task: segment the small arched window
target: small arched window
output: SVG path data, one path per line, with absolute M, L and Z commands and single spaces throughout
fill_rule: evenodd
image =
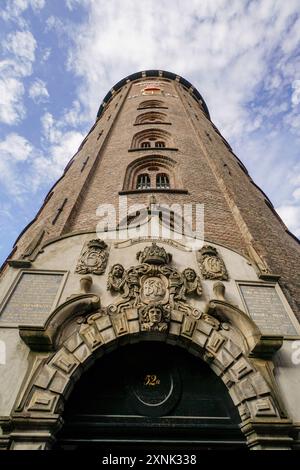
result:
M 133 137 L 131 145 L 131 149 L 146 148 L 174 148 L 174 142 L 171 134 L 164 130 L 156 128 L 158 129 L 146 129 L 140 132 L 136 133 Z
M 156 175 L 156 188 L 159 189 L 170 189 L 170 184 L 168 175 L 164 173 L 160 173 Z
M 136 190 L 137 189 L 139 190 L 144 189 L 150 189 L 151 185 L 150 180 L 150 178 L 148 174 L 145 173 L 143 174 L 138 175 L 137 180 Z
M 146 190 L 150 192 L 153 191 L 161 191 L 176 190 L 180 189 L 182 185 L 179 172 L 179 168 L 176 168 L 177 164 L 176 161 L 166 156 L 158 155 L 151 155 L 145 157 L 139 158 L 130 163 L 126 171 L 123 187 L 123 191 L 127 191 Z
M 155 141 L 155 147 L 158 148 L 164 148 L 165 146 L 165 142 L 161 141 L 157 141 L 156 143 Z
M 166 122 L 166 114 L 165 114 L 161 112 L 153 111 L 149 111 L 144 113 L 137 116 L 136 120 L 135 125 L 140 124 L 154 123 L 163 124 Z
M 142 141 L 144 142 L 141 142 L 140 147 L 143 148 L 150 148 L 151 146 L 150 142 L 146 141 Z
M 147 101 L 141 102 L 138 107 L 138 109 L 155 108 L 166 108 L 166 106 L 164 102 L 159 100 L 149 100 Z

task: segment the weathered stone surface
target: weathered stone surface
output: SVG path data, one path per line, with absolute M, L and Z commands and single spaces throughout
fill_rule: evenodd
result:
M 224 343 L 225 339 L 222 335 L 215 331 L 213 331 L 208 341 L 207 346 L 206 346 L 208 350 L 215 354 L 219 349 L 222 345 Z
M 197 330 L 201 331 L 203 333 L 208 336 L 211 332 L 213 328 L 212 327 L 210 324 L 200 319 L 199 319 L 197 323 Z
M 77 332 L 73 334 L 65 341 L 64 345 L 69 352 L 73 352 L 76 348 L 83 343 L 83 340 L 79 333 Z
M 204 347 L 208 338 L 206 335 L 201 332 L 197 330 L 196 330 L 193 335 L 193 341 L 202 347 Z
M 67 374 L 70 374 L 78 367 L 79 363 L 72 354 L 69 353 L 65 350 L 63 349 L 57 352 L 53 358 L 50 363 L 53 366 L 58 369 Z
M 49 412 L 53 411 L 56 403 L 58 399 L 58 396 L 48 391 L 39 390 L 35 390 L 28 406 L 28 410 L 31 411 L 36 411 Z
M 230 365 L 231 365 L 234 360 L 232 356 L 224 349 L 221 349 L 217 354 L 215 357 L 214 362 L 216 364 L 221 368 L 224 370 L 225 369 Z
M 57 372 L 57 370 L 51 367 L 47 364 L 45 364 L 38 376 L 35 382 L 35 383 L 38 387 L 46 389 L 48 387 L 54 376 Z
M 240 379 L 252 371 L 253 369 L 251 365 L 249 363 L 244 357 L 241 357 L 231 368 L 231 372 L 235 375 L 238 380 Z
M 83 325 L 81 329 L 80 330 L 80 334 L 85 342 L 91 350 L 92 350 L 100 346 L 104 341 L 102 336 L 95 324 L 90 324 L 92 325 Z

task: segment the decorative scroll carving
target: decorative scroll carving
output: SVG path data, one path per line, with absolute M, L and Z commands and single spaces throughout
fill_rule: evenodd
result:
M 99 239 L 95 239 L 87 242 L 83 249 L 75 271 L 81 274 L 103 274 L 106 268 L 108 257 L 108 248 L 105 242 Z
M 198 251 L 197 258 L 203 278 L 205 279 L 209 279 L 228 280 L 228 274 L 224 263 L 222 259 L 218 253 L 216 248 L 210 245 L 205 245 Z
M 169 264 L 172 258 L 170 254 L 162 247 L 153 242 L 150 246 L 147 246 L 144 250 L 137 253 L 137 259 L 141 263 L 126 270 L 122 265 L 118 264 L 113 265 L 109 273 L 107 287 L 111 293 L 119 293 L 122 298 L 115 303 L 107 307 L 107 312 L 112 315 L 133 307 L 138 308 L 141 325 L 144 331 L 154 330 L 155 331 L 165 331 L 170 317 L 169 313 L 170 309 L 181 311 L 194 318 L 200 318 L 201 314 L 198 310 L 191 306 L 187 302 L 187 297 L 192 295 L 201 296 L 202 292 L 201 282 L 195 271 L 191 268 L 187 268 L 181 273 Z M 157 307 L 157 309 L 151 309 L 151 306 Z M 159 321 L 154 319 L 160 317 Z

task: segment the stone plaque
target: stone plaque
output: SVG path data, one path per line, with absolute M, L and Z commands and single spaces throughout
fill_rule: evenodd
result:
M 4 306 L 1 311 L 0 317 L 0 321 L 19 324 L 24 324 L 43 325 L 52 308 L 54 302 L 63 278 L 63 274 L 53 273 L 33 273 L 22 273 L 22 274 Z
M 263 334 L 275 334 L 289 336 L 298 335 L 298 334 L 287 312 L 274 286 L 264 286 L 240 284 L 240 289 L 250 315 L 254 321 L 261 330 Z

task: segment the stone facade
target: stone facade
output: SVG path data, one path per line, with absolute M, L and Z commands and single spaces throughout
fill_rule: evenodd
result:
M 183 79 L 167 72 L 151 71 L 131 76 L 113 88 L 102 104 L 95 124 L 68 165 L 62 177 L 53 187 L 33 222 L 22 232 L 12 253 L 2 269 L 0 293 L 0 339 L 7 347 L 6 362 L 0 365 L 5 379 L 0 385 L 0 424 L 2 428 L 0 447 L 16 449 L 51 448 L 60 427 L 64 400 L 86 367 L 104 353 L 124 342 L 141 341 L 148 337 L 184 347 L 206 361 L 225 384 L 241 418 L 241 426 L 250 448 L 290 448 L 297 445 L 297 425 L 300 421 L 299 406 L 300 374 L 292 360 L 291 343 L 299 337 L 300 297 L 298 267 L 300 263 L 300 244 L 288 231 L 261 190 L 253 183 L 246 170 L 211 121 L 205 103 L 197 91 Z M 96 232 L 99 216 L 97 209 L 100 204 L 110 203 L 118 207 L 120 195 L 127 195 L 129 204 L 204 204 L 204 238 L 196 252 L 191 249 L 191 240 L 187 234 L 179 242 L 170 237 L 121 237 L 117 240 L 103 231 L 103 241 Z M 39 321 L 33 322 L 22 306 L 18 307 L 18 317 L 25 311 L 23 322 L 5 313 L 14 306 L 19 279 L 24 273 L 36 275 L 57 273 L 61 279 L 53 304 Z M 284 332 L 276 320 L 276 312 L 266 312 L 274 328 L 265 333 L 253 320 L 241 293 L 240 283 L 275 288 L 288 327 Z M 138 178 L 145 173 L 150 182 Z M 293 382 L 293 390 L 289 390 L 289 381 Z

